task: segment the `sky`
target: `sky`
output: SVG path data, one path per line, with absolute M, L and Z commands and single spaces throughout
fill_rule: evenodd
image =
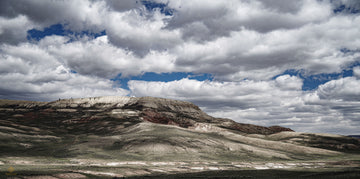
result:
M 267 126 L 278 125 L 291 128 L 295 131 L 344 134 L 359 134 L 360 118 L 360 0 L 228 0 L 224 1 L 202 0 L 75 0 L 0 0 L 0 98 L 5 99 L 49 101 L 66 98 L 75 98 L 101 96 L 150 96 L 190 101 L 212 116 L 232 119 L 238 122 Z

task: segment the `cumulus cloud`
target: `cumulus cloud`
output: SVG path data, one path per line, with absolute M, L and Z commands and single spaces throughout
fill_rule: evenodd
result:
M 106 9 L 106 3 L 102 1 L 91 1 L 87 0 L 73 1 L 68 0 L 60 1 L 49 1 L 33 0 L 29 1 L 25 0 L 5 0 L 1 2 L 0 15 L 6 17 L 15 17 L 19 15 L 24 15 L 35 24 L 36 24 L 40 27 L 44 27 L 58 23 L 63 23 L 68 25 L 70 29 L 76 30 L 80 30 L 87 29 L 91 27 L 96 27 L 92 25 L 100 25 L 99 22 L 103 21 L 101 13 Z
M 34 27 L 33 26 L 32 24 L 25 15 L 18 15 L 17 17 L 11 18 L 1 17 L 0 15 L 0 43 L 16 44 L 20 42 L 25 41 L 27 36 L 27 32 L 23 30 L 25 29 Z
M 105 0 L 108 7 L 116 11 L 122 12 L 125 11 L 129 11 L 127 10 L 132 9 L 141 8 L 141 3 L 135 0 L 120 0 L 122 1 L 114 0 Z
M 236 110 L 266 110 L 263 112 L 269 115 L 263 119 L 259 118 L 251 122 L 259 123 L 259 120 L 265 120 L 273 117 L 269 112 L 269 108 L 277 109 L 276 111 L 272 110 L 273 114 L 297 103 L 294 99 L 295 98 L 302 94 L 301 88 L 302 80 L 296 77 L 291 77 L 287 75 L 284 76 L 281 76 L 271 81 L 259 81 L 247 80 L 238 82 L 201 81 L 186 79 L 186 78 L 178 81 L 166 82 L 129 81 L 129 87 L 133 95 L 138 96 L 144 96 L 148 95 L 152 96 L 165 97 L 184 100 L 191 101 L 201 106 L 204 110 L 213 114 L 218 114 L 220 109 L 222 109 L 220 113 L 228 112 L 232 112 Z M 241 118 L 232 116 L 232 118 L 240 122 L 244 120 L 249 120 L 254 119 L 251 117 L 246 117 L 242 116 Z
M 301 28 L 290 30 L 279 29 L 265 34 L 251 30 L 245 29 L 231 33 L 229 37 L 224 37 L 211 41 L 205 43 L 189 42 L 175 48 L 173 54 L 185 54 L 178 57 L 177 64 L 181 66 L 187 66 L 189 65 L 196 66 L 200 72 L 211 72 L 217 74 L 219 78 L 233 76 L 230 74 L 236 74 L 237 79 L 262 77 L 250 72 L 261 69 L 265 70 L 275 66 L 278 70 L 295 69 L 306 69 L 308 73 L 316 74 L 321 73 L 330 73 L 339 72 L 348 65 L 357 61 L 359 57 L 360 53 L 345 54 L 340 51 L 343 48 L 354 49 L 360 46 L 359 40 L 353 39 L 359 33 L 354 27 L 355 24 L 360 24 L 360 16 L 350 17 L 337 16 L 339 17 L 334 17 L 323 23 L 319 24 L 311 24 Z M 280 71 L 274 71 L 273 76 L 274 76 Z
M 24 43 L 17 46 L 7 45 L 2 45 L 0 49 L 2 53 L 0 57 L 1 66 L 0 69 L 0 82 L 1 80 L 0 95 L 1 98 L 16 99 L 39 100 L 43 100 L 47 101 L 62 98 L 92 96 L 117 95 L 124 95 L 128 94 L 128 91 L 118 88 L 108 79 L 101 78 L 94 76 L 84 76 L 86 75 L 72 73 L 70 68 L 68 67 L 57 58 L 45 50 L 36 45 L 27 43 Z
M 337 80 L 333 80 L 323 85 L 319 86 L 317 93 L 321 99 L 337 100 L 346 101 L 360 101 L 360 91 L 358 90 L 353 90 L 355 89 L 359 89 L 360 85 L 360 80 L 359 80 L 354 77 L 345 77 L 347 78 L 342 78 Z
M 213 39 L 220 36 L 226 36 L 232 31 L 239 31 L 242 27 L 260 32 L 267 32 L 278 29 L 288 29 L 297 28 L 307 24 L 308 23 L 320 22 L 327 19 L 331 13 L 331 4 L 320 1 L 288 1 L 284 2 L 278 1 L 241 1 L 237 0 L 221 1 L 212 1 L 200 0 L 188 2 L 186 1 L 177 1 L 169 0 L 167 4 L 177 12 L 171 20 L 169 24 L 169 28 L 181 28 L 186 31 L 198 22 L 202 23 L 207 30 L 205 32 L 208 36 L 201 40 L 205 40 Z M 186 33 L 184 38 L 193 37 L 197 38 L 198 33 Z
M 107 28 L 107 32 L 109 37 L 110 42 L 117 46 L 134 51 L 136 53 L 143 56 L 147 54 L 151 50 L 164 51 L 172 48 L 178 44 L 182 42 L 179 30 L 167 30 L 163 28 L 166 26 L 166 16 L 158 11 L 154 12 L 153 16 L 150 18 L 148 18 L 142 14 L 145 12 L 141 12 L 134 10 L 122 13 L 110 13 L 108 17 L 109 21 L 105 24 Z
M 91 76 L 95 76 L 108 79 L 116 77 L 117 75 L 121 73 L 122 77 L 136 76 L 141 74 L 144 72 L 154 72 L 161 73 L 170 72 L 174 69 L 175 57 L 165 52 L 150 50 L 144 57 L 140 58 L 131 51 L 117 47 L 110 43 L 107 36 L 105 35 L 94 39 L 84 39 L 68 43 L 64 37 L 54 36 L 48 37 L 40 41 L 39 44 L 45 50 L 56 58 L 60 60 L 70 68 L 75 71 L 81 74 Z
M 355 77 L 360 78 L 360 67 L 354 67 L 353 70 L 354 76 L 357 76 Z
M 262 106 L 272 105 L 277 106 L 282 103 L 278 100 L 271 100 L 274 96 L 278 96 L 278 99 L 285 97 L 291 98 L 298 95 L 301 91 L 302 80 L 296 77 L 292 77 L 285 75 L 286 76 L 281 76 L 272 81 L 258 81 L 248 80 L 237 82 L 200 81 L 185 78 L 181 80 L 169 82 L 157 82 L 135 81 L 129 81 L 129 87 L 135 96 L 144 96 L 148 95 L 153 96 L 159 96 L 188 100 L 195 102 L 201 106 L 207 107 L 207 110 L 216 110 L 217 108 L 222 106 L 228 108 L 254 108 Z M 284 81 L 286 81 L 290 84 L 285 84 Z M 296 89 L 294 90 L 288 90 L 290 89 Z
M 80 97 L 86 94 L 86 96 L 113 95 L 127 95 L 129 92 L 109 79 L 117 77 L 120 73 L 122 78 L 140 75 L 145 72 L 155 72 L 159 73 L 171 72 L 175 66 L 175 57 L 165 52 L 151 51 L 142 58 L 139 58 L 130 51 L 124 49 L 118 48 L 110 43 L 106 35 L 94 39 L 84 38 L 70 42 L 68 37 L 52 35 L 44 38 L 37 43 L 22 43 L 18 45 L 4 45 L 0 46 L 1 54 L 1 63 L 0 70 L 3 95 L 11 98 L 22 99 L 20 98 L 45 100 L 52 99 L 57 99 L 57 97 Z M 62 87 L 56 88 L 57 85 Z M 49 96 L 53 93 L 53 97 Z
M 142 1 L 126 0 L 122 1 L 108 0 L 47 1 L 37 0 L 1 0 L 0 5 L 0 98 L 47 100 L 61 98 L 106 95 L 127 95 L 167 97 L 192 101 L 208 112 L 219 117 L 228 117 L 238 121 L 266 125 L 284 125 L 302 131 L 336 132 L 357 131 L 353 126 L 360 126 L 356 116 L 360 113 L 358 107 L 359 93 L 355 90 L 359 88 L 360 68 L 351 66 L 360 62 L 360 30 L 359 2 L 355 0 L 330 1 L 300 0 L 234 0 L 220 1 L 198 0 L 189 1 L 167 0 L 153 0 L 152 3 L 160 3 L 173 13 L 164 14 L 163 9 L 144 6 Z M 200 81 L 185 79 L 169 82 L 129 81 L 130 92 L 109 79 L 116 78 L 130 78 L 147 72 L 163 73 L 186 72 L 197 74 L 207 73 L 214 77 L 214 81 Z M 82 37 L 48 36 L 38 41 L 27 42 L 27 31 L 33 29 L 41 30 L 55 24 L 62 24 L 66 31 L 82 33 L 87 31 Z M 353 73 L 351 77 L 333 79 L 311 91 L 302 91 L 304 75 L 339 73 L 351 67 Z M 302 71 L 301 77 L 282 74 L 289 69 Z M 85 35 L 89 33 L 97 33 L 102 31 L 106 34 L 96 38 Z
M 129 81 L 129 87 L 133 95 L 138 96 L 154 96 L 178 99 L 194 102 L 211 115 L 218 117 L 222 117 L 229 118 L 242 123 L 249 123 L 268 126 L 275 125 L 280 125 L 288 127 L 298 131 L 313 132 L 324 132 L 348 134 L 355 133 L 360 122 L 357 117 L 359 113 L 359 94 L 350 89 L 358 86 L 359 81 L 352 78 L 347 78 L 344 83 L 342 80 L 334 80 L 325 84 L 315 91 L 301 91 L 302 80 L 294 76 L 284 75 L 269 81 L 258 81 L 248 80 L 240 82 L 195 81 L 185 78 L 181 80 L 169 82 L 161 82 Z M 324 93 L 326 87 L 328 93 Z M 347 86 L 349 90 L 343 88 Z M 350 83 L 351 85 L 343 84 Z
M 102 26 L 103 19 L 105 18 L 103 13 L 106 11 L 106 4 L 102 1 L 90 1 L 88 0 L 72 1 L 67 0 L 63 1 L 49 1 L 33 0 L 29 1 L 25 0 L 5 0 L 0 2 L 0 24 L 2 28 L 0 30 L 0 43 L 6 43 L 15 44 L 26 41 L 27 31 L 33 29 L 43 30 L 46 27 L 56 24 L 64 24 L 69 29 L 73 31 L 84 31 L 82 30 L 97 32 L 104 30 Z
M 4 42 L 17 42 L 25 40 L 26 31 L 34 27 L 39 29 L 57 23 L 63 23 L 66 28 L 75 31 L 92 31 L 97 32 L 106 30 L 109 42 L 119 48 L 128 50 L 142 58 L 155 51 L 163 53 L 168 52 L 176 58 L 176 63 L 179 68 L 202 73 L 213 73 L 218 79 L 231 80 L 248 78 L 259 79 L 265 79 L 257 71 L 275 69 L 272 74 L 274 76 L 289 68 L 306 69 L 311 73 L 338 72 L 347 65 L 353 62 L 358 53 L 352 55 L 340 53 L 341 48 L 355 49 L 359 48 L 359 41 L 353 38 L 359 36 L 358 27 L 360 17 L 332 13 L 335 5 L 327 1 L 316 1 L 308 0 L 279 3 L 282 1 L 253 1 L 231 0 L 222 2 L 198 0 L 189 2 L 183 1 L 161 0 L 157 1 L 165 4 L 175 12 L 172 16 L 168 16 L 155 9 L 151 10 L 146 9 L 139 1 L 125 1 L 121 3 L 112 0 L 102 1 L 65 1 L 45 2 L 33 0 L 35 1 L 24 1 L 23 4 L 12 1 L 3 1 L 1 15 L 7 18 L 22 18 L 21 27 L 33 24 L 27 28 L 4 28 Z M 353 1 L 344 1 L 345 4 L 354 5 Z M 16 33 L 16 29 L 21 31 L 9 36 L 9 32 Z

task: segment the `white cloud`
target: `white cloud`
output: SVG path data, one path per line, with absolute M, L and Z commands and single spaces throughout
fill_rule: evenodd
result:
M 5 16 L 20 17 L 29 21 L 16 23 L 23 27 L 29 24 L 36 24 L 39 28 L 58 23 L 65 23 L 67 28 L 77 31 L 97 31 L 106 30 L 109 42 L 116 47 L 110 46 L 107 47 L 128 51 L 139 58 L 143 59 L 154 53 L 163 54 L 170 57 L 169 64 L 175 59 L 175 66 L 159 71 L 182 71 L 214 74 L 216 79 L 234 81 L 245 79 L 267 80 L 288 69 L 305 69 L 309 74 L 338 72 L 359 58 L 359 53 L 347 54 L 340 52 L 341 48 L 356 49 L 360 48 L 359 33 L 360 18 L 356 16 L 337 14 L 332 14 L 333 5 L 328 1 L 313 1 L 309 0 L 297 1 L 292 1 L 282 4 L 277 1 L 243 1 L 239 0 L 219 1 L 210 1 L 198 0 L 189 2 L 185 1 L 157 1 L 165 3 L 175 10 L 173 16 L 166 16 L 158 11 L 150 12 L 139 2 L 124 1 L 122 4 L 111 0 L 105 1 L 67 1 L 45 2 L 33 0 L 24 2 L 30 8 L 26 8 L 10 1 L 3 1 L 4 6 L 10 6 L 14 11 L 2 10 Z M 16 29 L 23 34 L 18 37 L 24 40 L 27 28 L 15 27 L 11 32 Z M 8 37 L 2 42 L 11 41 L 19 42 L 15 37 Z M 95 74 L 102 76 L 109 75 L 92 70 Z M 130 66 L 135 68 L 134 71 L 139 71 L 138 67 Z M 351 4 L 349 0 L 343 3 Z
M 359 80 L 354 77 L 345 77 L 347 78 L 342 78 L 337 80 L 333 80 L 324 84 L 325 85 L 320 85 L 317 91 L 320 98 L 323 99 L 333 100 L 350 101 L 360 101 L 360 90 L 356 90 L 356 89 L 360 89 L 360 80 Z
M 276 68 L 272 76 L 266 76 L 269 78 L 287 69 L 304 69 L 309 73 L 315 74 L 322 73 L 330 73 L 339 72 L 347 66 L 359 59 L 360 52 L 348 54 L 340 52 L 341 48 L 355 49 L 360 48 L 360 42 L 355 37 L 360 35 L 356 24 L 360 24 L 360 16 L 353 17 L 337 16 L 319 24 L 310 24 L 301 28 L 292 30 L 287 30 L 279 29 L 265 34 L 250 30 L 244 29 L 231 33 L 229 37 L 222 37 L 215 40 L 203 43 L 189 42 L 175 48 L 172 53 L 179 55 L 177 62 L 178 66 L 193 66 L 197 71 L 217 74 L 219 78 L 233 76 L 242 79 L 246 78 L 257 79 L 263 77 L 256 74 L 256 70 L 266 71 L 270 68 Z M 228 79 L 232 81 L 237 79 Z
M 292 77 L 288 75 L 284 75 L 276 78 L 275 81 L 278 87 L 282 89 L 295 90 L 301 90 L 302 86 L 302 80 L 297 77 L 293 76 Z
M 85 39 L 68 43 L 66 43 L 66 38 L 57 36 L 51 36 L 40 41 L 39 43 L 48 53 L 52 54 L 55 58 L 60 60 L 70 68 L 75 71 L 83 75 L 96 76 L 103 78 L 113 78 L 121 73 L 123 77 L 136 76 L 141 74 L 144 72 L 155 72 L 159 73 L 166 72 L 170 72 L 174 69 L 175 57 L 167 52 L 162 52 L 150 50 L 144 57 L 140 58 L 131 51 L 116 47 L 110 43 L 107 36 L 101 36 L 95 39 Z
M 168 30 L 164 29 L 167 23 L 166 22 L 167 17 L 158 11 L 152 14 L 152 18 L 148 18 L 142 14 L 146 12 L 143 12 L 135 10 L 125 12 L 121 13 L 115 12 L 109 13 L 107 18 L 109 19 L 105 24 L 106 29 L 109 37 L 110 42 L 111 42 L 117 46 L 134 51 L 134 52 L 143 56 L 147 54 L 151 50 L 164 51 L 173 47 L 182 42 L 181 35 L 179 30 Z
M 226 117 L 242 123 L 249 123 L 268 126 L 275 125 L 280 125 L 292 128 L 297 131 L 312 132 L 326 132 L 348 134 L 358 132 L 354 125 L 358 127 L 359 123 L 357 118 L 360 108 L 356 107 L 360 103 L 356 96 L 360 96 L 356 90 L 359 84 L 354 78 L 347 78 L 331 81 L 325 84 L 316 91 L 301 91 L 302 80 L 294 76 L 284 75 L 269 81 L 259 81 L 247 80 L 239 82 L 196 81 L 185 78 L 181 80 L 169 82 L 161 82 L 129 81 L 129 87 L 133 95 L 138 96 L 154 96 L 178 99 L 194 102 L 211 115 L 218 117 Z M 326 98 L 323 97 L 324 88 L 330 88 L 329 91 L 335 94 Z M 342 90 L 329 87 L 334 83 Z M 353 100 L 348 102 L 346 95 Z M 338 100 L 343 97 L 343 101 Z
M 9 18 L 1 17 L 0 15 L 0 44 L 5 43 L 13 44 L 17 44 L 18 42 L 25 41 L 26 39 L 27 33 L 23 30 L 26 29 L 30 29 L 34 27 L 27 17 L 23 15 L 19 15 L 19 16 L 13 18 Z
M 146 95 L 172 98 L 188 100 L 196 102 L 202 106 L 207 107 L 215 106 L 214 111 L 218 106 L 225 105 L 222 107 L 239 108 L 254 108 L 262 106 L 275 105 L 282 105 L 281 98 L 292 98 L 301 94 L 303 92 L 298 88 L 302 86 L 302 81 L 296 77 L 291 77 L 287 75 L 278 77 L 276 80 L 270 81 L 259 81 L 247 80 L 239 82 L 202 81 L 192 80 L 185 78 L 181 80 L 169 82 L 157 82 L 135 81 L 129 81 L 129 87 L 135 96 L 146 96 Z M 289 82 L 285 85 L 284 81 Z M 273 100 L 275 96 L 276 100 Z
M 72 1 L 68 0 L 62 1 L 44 1 L 40 0 L 20 1 L 4 0 L 0 2 L 0 43 L 4 43 L 15 44 L 26 41 L 27 31 L 33 29 L 43 30 L 46 27 L 52 25 L 61 23 L 66 25 L 66 28 L 76 31 L 84 31 L 82 30 L 97 32 L 104 30 L 101 26 L 105 18 L 103 13 L 106 13 L 106 4 L 101 1 L 94 1 L 84 0 Z
M 330 81 L 311 91 L 302 91 L 302 80 L 298 77 L 280 74 L 289 69 L 302 70 L 304 75 L 339 72 L 360 61 L 360 24 L 360 16 L 349 12 L 360 7 L 358 1 L 352 0 L 331 1 L 299 0 L 253 0 L 235 0 L 219 1 L 197 0 L 190 1 L 158 0 L 174 10 L 172 16 L 166 16 L 158 10 L 149 11 L 139 1 L 127 0 L 122 1 L 106 0 L 102 1 L 82 0 L 47 1 L 37 0 L 20 1 L 2 0 L 0 4 L 0 84 L 0 98 L 47 100 L 61 98 L 106 95 L 125 95 L 129 93 L 110 80 L 120 74 L 124 77 L 136 76 L 148 72 L 162 73 L 171 72 L 209 73 L 214 76 L 215 81 L 200 81 L 185 79 L 169 82 L 156 82 L 130 81 L 129 86 L 132 93 L 138 96 L 156 96 L 187 100 L 194 102 L 213 115 L 232 118 L 239 121 L 265 125 L 283 125 L 302 131 L 334 132 L 339 131 L 345 133 L 356 132 L 355 126 L 360 126 L 357 117 L 360 113 L 358 92 L 360 75 L 359 67 L 353 67 L 354 76 Z M 49 36 L 38 42 L 26 42 L 27 31 L 33 28 L 40 30 L 51 25 L 62 23 L 67 30 L 82 32 L 97 32 L 106 31 L 106 35 L 94 39 L 86 36 L 72 39 L 61 36 Z M 347 7 L 343 12 L 333 13 L 333 9 L 343 4 Z
M 122 1 L 116 0 L 105 0 L 108 7 L 116 11 L 122 12 L 124 11 L 128 11 L 130 9 L 140 8 L 141 7 L 141 3 L 137 2 L 139 1 L 129 0 L 120 0 Z
M 217 1 L 196 0 L 191 2 L 183 1 L 177 1 L 169 0 L 169 6 L 176 10 L 176 15 L 170 20 L 170 28 L 181 27 L 184 31 L 188 31 L 187 28 L 191 28 L 190 24 L 194 24 L 196 22 L 202 22 L 208 30 L 207 33 L 207 37 L 202 38 L 203 40 L 214 39 L 217 37 L 227 35 L 232 31 L 238 31 L 242 27 L 255 30 L 261 32 L 268 32 L 277 29 L 288 29 L 297 28 L 310 23 L 320 22 L 327 19 L 331 13 L 331 7 L 329 3 L 318 1 L 288 1 L 284 2 L 278 1 L 244 1 L 239 0 Z M 188 34 L 189 35 L 198 35 L 198 33 Z
M 125 95 L 129 92 L 113 85 L 115 84 L 108 79 L 91 76 L 85 76 L 81 74 L 77 74 L 71 73 L 70 69 L 53 55 L 33 44 L 24 43 L 17 46 L 3 45 L 0 49 L 2 53 L 0 57 L 0 63 L 5 65 L 0 66 L 0 83 L 2 84 L 0 88 L 0 98 L 37 100 L 52 100 L 60 98 L 91 96 L 118 95 Z
M 227 111 L 255 109 L 259 110 L 271 107 L 277 108 L 279 111 L 283 107 L 294 105 L 297 101 L 292 101 L 303 92 L 292 87 L 302 85 L 301 80 L 296 77 L 282 76 L 272 81 L 257 81 L 247 80 L 239 82 L 227 82 L 205 81 L 199 81 L 187 79 L 186 78 L 178 81 L 166 82 L 129 81 L 129 87 L 133 95 L 138 96 L 155 96 L 186 100 L 194 102 L 204 108 L 207 112 L 216 113 L 221 109 L 221 111 Z M 290 84 L 279 83 L 279 81 L 286 81 Z M 236 120 L 243 120 L 234 118 Z
M 354 67 L 353 70 L 354 76 L 360 79 L 360 67 Z

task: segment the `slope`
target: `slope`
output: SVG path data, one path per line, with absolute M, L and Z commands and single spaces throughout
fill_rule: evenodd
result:
M 2 100 L 0 104 L 0 156 L 43 156 L 61 158 L 88 158 L 151 161 L 155 160 L 170 161 L 184 160 L 249 161 L 276 160 L 304 160 L 343 155 L 347 152 L 359 152 L 360 141 L 355 139 L 351 140 L 343 136 L 328 136 L 326 141 L 317 134 L 303 134 L 295 133 L 290 129 L 279 127 L 265 127 L 248 124 L 241 124 L 228 119 L 213 118 L 202 111 L 195 105 L 188 102 L 148 97 L 137 98 L 131 97 L 97 97 L 93 98 L 69 99 L 59 100 L 47 103 L 37 102 Z M 305 136 L 312 136 L 311 140 L 299 140 Z

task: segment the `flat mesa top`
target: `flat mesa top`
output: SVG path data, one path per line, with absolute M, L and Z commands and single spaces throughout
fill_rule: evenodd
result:
M 58 101 L 54 101 L 54 102 L 59 103 L 127 103 L 131 99 L 136 97 L 120 96 L 103 96 L 101 97 L 93 97 L 83 98 L 67 99 L 63 99 Z

